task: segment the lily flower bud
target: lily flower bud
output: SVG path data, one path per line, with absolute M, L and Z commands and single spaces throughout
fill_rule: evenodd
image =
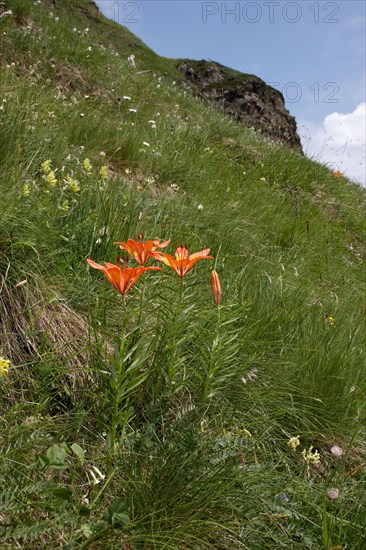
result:
M 221 293 L 222 295 L 220 280 L 218 274 L 214 269 L 211 273 L 211 288 L 214 301 L 215 305 L 220 305 L 221 299 Z

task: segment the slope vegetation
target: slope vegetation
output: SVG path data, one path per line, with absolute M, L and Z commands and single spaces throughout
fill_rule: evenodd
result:
M 365 548 L 365 459 L 364 256 L 364 190 L 320 165 L 230 119 L 178 85 L 182 76 L 170 60 L 159 57 L 125 29 L 101 17 L 92 1 L 9 1 L 0 3 L 0 180 L 2 203 L 0 222 L 0 359 L 2 414 L 0 539 L 2 548 L 135 549 L 306 549 Z M 86 259 L 123 265 L 125 254 L 114 242 L 158 238 L 171 244 L 156 251 L 171 254 L 184 243 L 192 254 L 210 247 L 213 259 L 201 259 L 182 279 L 160 258 L 149 257 L 148 266 L 163 269 L 145 273 L 125 295 L 117 292 L 101 272 L 88 267 Z M 218 272 L 222 289 L 220 305 L 211 300 L 210 270 Z

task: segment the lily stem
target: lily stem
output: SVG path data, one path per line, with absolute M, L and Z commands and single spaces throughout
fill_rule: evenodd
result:
M 124 364 L 124 352 L 126 336 L 127 316 L 127 310 L 124 296 L 122 296 L 122 303 L 124 312 L 123 315 L 123 319 L 122 330 L 119 342 L 119 348 L 117 354 L 115 371 L 112 375 L 114 378 L 113 390 L 114 396 L 113 395 L 114 400 L 110 436 L 109 450 L 107 460 L 107 476 L 109 476 L 111 470 L 115 448 L 115 445 L 117 430 L 119 423 L 121 399 L 123 395 L 122 387 Z
M 179 320 L 181 313 L 183 297 L 184 289 L 184 285 L 183 276 L 180 279 L 180 287 L 178 304 L 177 309 L 175 315 L 173 326 L 173 331 L 171 347 L 171 351 L 169 368 L 168 372 L 169 390 L 169 399 L 172 400 L 173 389 L 173 385 L 174 377 L 176 370 L 175 364 L 176 352 L 176 338 L 179 325 Z
M 216 354 L 219 348 L 220 342 L 221 311 L 220 305 L 218 305 L 217 308 L 216 329 L 215 334 L 213 341 L 207 370 L 206 375 L 203 386 L 202 397 L 201 399 L 203 404 L 207 401 L 208 395 L 215 370 L 216 370 Z
M 144 280 L 140 296 L 140 303 L 139 314 L 137 324 L 137 329 L 139 332 L 140 328 L 141 322 L 142 317 L 143 305 L 145 293 L 146 281 Z

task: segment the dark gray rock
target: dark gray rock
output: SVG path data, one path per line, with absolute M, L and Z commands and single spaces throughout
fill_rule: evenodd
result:
M 223 109 L 228 115 L 254 128 L 263 135 L 280 142 L 300 153 L 303 154 L 300 138 L 297 132 L 297 127 L 295 119 L 286 109 L 283 95 L 256 76 L 239 72 L 212 61 L 178 60 L 176 66 L 185 78 L 184 84 L 191 92 L 212 102 L 219 108 Z

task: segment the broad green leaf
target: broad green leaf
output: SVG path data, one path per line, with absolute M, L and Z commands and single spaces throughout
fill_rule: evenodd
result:
M 55 444 L 47 450 L 47 462 L 49 467 L 54 469 L 63 470 L 67 468 L 67 464 L 65 462 L 67 456 L 67 452 L 63 446 Z
M 84 464 L 85 458 L 85 453 L 83 449 L 76 443 L 71 444 L 71 448 L 74 453 L 78 458 L 82 466 Z

